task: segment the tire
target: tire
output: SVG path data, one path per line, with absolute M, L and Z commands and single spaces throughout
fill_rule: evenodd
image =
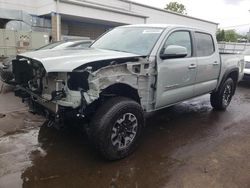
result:
M 118 160 L 124 158 L 133 152 L 137 146 L 139 142 L 142 132 L 144 125 L 144 116 L 143 111 L 140 105 L 136 102 L 130 99 L 123 97 L 116 97 L 108 100 L 100 107 L 92 118 L 89 129 L 90 138 L 94 144 L 96 148 L 101 154 L 105 158 L 109 160 Z
M 231 79 L 233 78 L 228 78 L 219 89 L 217 92 L 211 94 L 210 99 L 211 104 L 214 109 L 219 110 L 225 110 L 229 105 L 234 94 L 235 90 L 235 82 Z
M 9 84 L 10 82 L 14 77 L 12 73 L 5 70 L 0 67 L 0 79 L 5 83 Z

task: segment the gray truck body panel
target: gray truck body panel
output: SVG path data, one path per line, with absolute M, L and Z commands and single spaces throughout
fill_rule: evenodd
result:
M 71 50 L 39 51 L 22 54 L 19 58 L 33 59 L 41 63 L 46 71 L 46 76 L 53 72 L 60 73 L 54 82 L 46 82 L 43 87 L 55 89 L 58 87 L 58 80 L 64 80 L 66 84 L 62 87 L 67 95 L 63 99 L 50 101 L 56 106 L 64 106 L 76 109 L 81 107 L 83 95 L 87 106 L 99 99 L 101 93 L 113 85 L 120 84 L 128 86 L 132 89 L 137 91 L 139 96 L 142 107 L 146 112 L 157 110 L 204 94 L 211 93 L 217 90 L 223 80 L 224 75 L 233 71 L 237 71 L 239 80 L 243 75 L 243 69 L 244 63 L 243 58 L 239 55 L 220 55 L 218 49 L 215 36 L 211 33 L 214 43 L 214 51 L 211 55 L 203 57 L 197 56 L 195 50 L 196 40 L 194 36 L 194 32 L 207 33 L 198 29 L 182 26 L 162 25 L 134 25 L 121 27 L 149 27 L 164 28 L 164 31 L 158 39 L 149 56 L 145 57 L 136 54 L 98 49 Z M 177 31 L 185 31 L 189 32 L 192 40 L 193 50 L 193 55 L 188 58 L 181 58 L 161 59 L 160 55 L 163 45 L 170 35 Z M 83 92 L 70 90 L 67 84 L 67 73 L 71 72 L 89 72 L 88 81 L 89 89 Z M 51 93 L 43 91 L 39 103 L 43 105 L 43 99 L 49 101 Z M 55 114 L 57 110 L 55 106 Z

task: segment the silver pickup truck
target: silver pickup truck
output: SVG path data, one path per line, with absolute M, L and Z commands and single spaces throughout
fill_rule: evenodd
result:
M 20 55 L 13 61 L 13 71 L 17 86 L 16 95 L 28 102 L 31 110 L 37 113 L 43 113 L 49 120 L 62 124 L 66 118 L 73 117 L 83 119 L 89 137 L 103 156 L 111 161 L 123 158 L 133 152 L 137 145 L 144 127 L 144 113 L 158 110 L 204 94 L 211 94 L 211 106 L 218 110 L 226 110 L 235 92 L 237 83 L 243 75 L 244 63 L 243 56 L 237 55 L 220 55 L 217 46 L 215 35 L 202 30 L 184 26 L 164 25 L 129 25 L 115 28 L 102 36 L 87 49 L 50 50 L 30 52 Z

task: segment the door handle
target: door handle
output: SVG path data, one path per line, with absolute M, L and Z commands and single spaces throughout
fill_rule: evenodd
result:
M 196 64 L 192 64 L 187 68 L 192 69 L 196 69 L 197 65 Z
M 215 66 L 219 65 L 220 64 L 216 61 L 212 64 Z

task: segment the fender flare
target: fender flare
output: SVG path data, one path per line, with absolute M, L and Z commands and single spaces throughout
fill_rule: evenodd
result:
M 236 85 L 238 81 L 239 75 L 239 68 L 237 67 L 230 69 L 225 72 L 223 77 L 222 77 L 221 81 L 218 85 L 218 87 L 217 87 L 215 92 L 216 92 L 221 88 L 224 83 L 229 77 L 230 74 L 234 72 L 237 72 L 237 79 L 235 85 L 234 92 L 235 94 Z

